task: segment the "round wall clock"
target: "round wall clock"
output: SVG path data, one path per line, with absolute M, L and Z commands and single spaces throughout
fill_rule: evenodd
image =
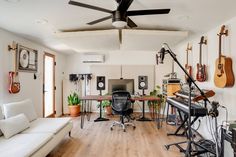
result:
M 19 62 L 21 67 L 26 68 L 28 67 L 29 63 L 29 52 L 27 50 L 23 49 L 20 51 Z

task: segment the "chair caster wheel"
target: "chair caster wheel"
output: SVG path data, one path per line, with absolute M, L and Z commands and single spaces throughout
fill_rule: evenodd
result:
M 113 129 L 111 126 L 110 130 L 112 131 Z
M 165 144 L 165 147 L 168 151 L 170 147 L 171 146 L 166 145 Z
M 126 132 L 125 128 L 123 131 L 124 132 Z
M 136 126 L 133 126 L 133 129 L 136 129 Z

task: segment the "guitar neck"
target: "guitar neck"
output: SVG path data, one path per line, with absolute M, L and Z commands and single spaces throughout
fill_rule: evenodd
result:
M 202 44 L 200 42 L 200 47 L 199 60 L 199 64 L 202 65 Z
M 188 51 L 187 49 L 186 56 L 186 64 L 188 67 Z
M 219 38 L 219 64 L 221 64 L 221 55 L 222 55 L 221 51 L 221 47 L 222 35 L 220 33 Z

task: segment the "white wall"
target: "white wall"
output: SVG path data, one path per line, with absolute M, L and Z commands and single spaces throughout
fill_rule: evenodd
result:
M 117 70 L 114 70 L 115 74 L 112 73 L 104 75 L 110 77 L 112 74 L 113 78 L 120 78 L 120 72 L 117 73 L 117 71 L 120 71 L 120 67 L 121 65 L 129 67 L 127 73 L 124 68 L 123 71 L 123 77 L 126 78 L 134 77 L 132 73 L 129 74 L 129 71 L 133 69 L 134 72 L 135 70 L 135 76 L 140 68 L 142 69 L 139 70 L 146 71 L 140 67 L 144 66 L 150 66 L 152 71 L 153 69 L 153 74 L 155 74 L 152 79 L 150 77 L 149 86 L 149 91 L 145 92 L 147 93 L 151 90 L 153 90 L 154 85 L 152 84 L 161 85 L 162 81 L 164 75 L 171 72 L 171 63 L 170 58 L 166 60 L 165 64 L 156 66 L 156 53 L 158 52 L 151 52 L 129 51 L 114 51 L 112 52 L 106 53 L 105 59 L 105 63 L 94 64 L 82 63 L 82 59 L 81 54 L 73 54 L 68 56 L 66 60 L 66 68 L 64 84 L 65 84 L 64 89 L 64 109 L 66 113 L 67 111 L 67 107 L 66 109 L 67 103 L 66 98 L 69 93 L 74 90 L 76 90 L 76 86 L 72 83 L 70 83 L 68 78 L 70 73 L 96 73 L 95 75 L 99 74 L 102 71 L 98 71 L 96 72 L 91 68 L 98 66 L 117 67 Z M 95 83 L 91 83 L 91 91 L 96 91 L 96 88 Z M 92 82 L 96 82 L 96 78 L 94 76 Z M 99 94 L 95 92 L 94 92 L 91 94 Z M 151 69 L 147 69 L 148 72 Z M 83 92 L 83 90 L 78 92 Z M 133 78 L 136 79 L 138 78 Z
M 0 104 L 4 103 L 22 100 L 30 97 L 33 101 L 38 115 L 42 117 L 43 111 L 43 105 L 42 101 L 43 97 L 42 87 L 43 83 L 43 53 L 46 52 L 53 54 L 55 54 L 57 64 L 56 69 L 56 84 L 57 88 L 56 93 L 56 101 L 55 99 L 57 115 L 61 115 L 61 107 L 62 103 L 61 98 L 61 81 L 63 80 L 63 76 L 64 60 L 64 55 L 55 52 L 40 45 L 27 40 L 17 36 L 4 30 L 0 29 L 0 61 L 1 65 L 0 70 Z M 16 94 L 9 94 L 8 89 L 8 72 L 13 70 L 13 61 L 14 57 L 13 52 L 8 52 L 7 46 L 13 42 L 11 41 L 15 41 L 27 47 L 32 48 L 38 50 L 38 70 L 37 75 L 38 77 L 35 81 L 33 78 L 33 73 L 29 73 L 21 72 L 19 73 L 19 77 L 21 85 L 21 91 Z
M 221 25 L 220 25 L 215 28 L 204 34 L 200 34 L 194 38 L 188 40 L 180 44 L 176 48 L 176 52 L 178 53 L 178 57 L 183 66 L 185 63 L 185 50 L 188 42 L 192 43 L 193 47 L 193 51 L 190 57 L 190 63 L 193 67 L 194 77 L 196 73 L 196 65 L 199 59 L 199 47 L 200 37 L 203 35 L 207 37 L 207 42 L 208 42 L 207 46 L 203 46 L 203 63 L 207 65 L 208 80 L 203 83 L 196 82 L 202 88 L 214 90 L 216 94 L 211 100 L 219 101 L 220 105 L 227 107 L 229 114 L 229 120 L 236 120 L 236 111 L 235 107 L 236 99 L 236 86 L 228 88 L 217 88 L 214 84 L 214 79 L 215 61 L 218 56 L 218 38 L 217 34 L 220 31 Z M 223 37 L 222 49 L 223 55 L 225 55 L 232 58 L 233 62 L 233 70 L 235 75 L 236 73 L 236 34 L 236 17 L 224 23 L 229 30 L 229 37 Z M 203 136 L 207 138 L 211 138 L 207 124 L 206 118 L 203 118 L 201 126 L 199 131 Z M 225 110 L 219 108 L 220 112 L 218 120 L 218 124 L 220 124 L 226 119 L 226 115 Z M 233 156 L 232 152 L 232 148 L 227 144 L 226 153 L 227 157 Z M 183 78 L 184 76 L 182 72 L 178 69 L 179 74 Z

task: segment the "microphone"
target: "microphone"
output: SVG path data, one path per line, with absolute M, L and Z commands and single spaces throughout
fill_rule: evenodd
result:
M 156 53 L 156 62 L 158 66 L 158 63 L 163 64 L 164 59 L 166 50 L 165 50 L 164 46 L 163 46 L 158 53 L 157 55 Z
M 164 59 L 166 50 L 165 49 L 163 46 L 159 52 L 160 56 L 160 64 L 163 64 Z

